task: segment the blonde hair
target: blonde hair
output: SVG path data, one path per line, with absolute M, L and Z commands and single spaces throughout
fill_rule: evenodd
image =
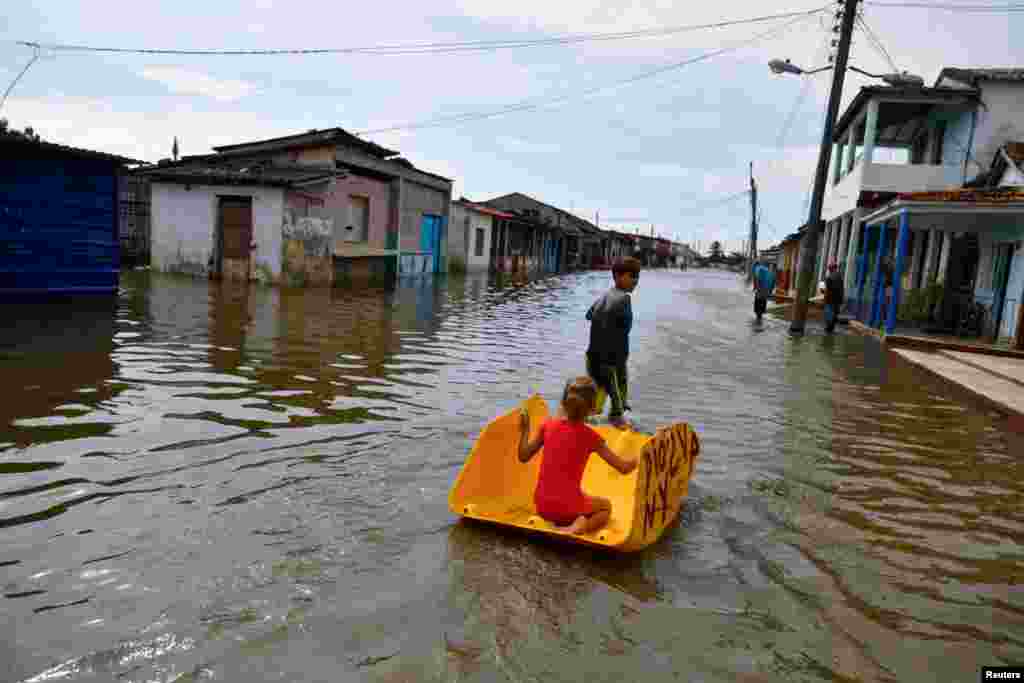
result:
M 593 410 L 596 402 L 597 392 L 597 386 L 590 377 L 580 376 L 568 382 L 563 393 L 561 405 L 568 420 L 577 422 L 584 420 Z

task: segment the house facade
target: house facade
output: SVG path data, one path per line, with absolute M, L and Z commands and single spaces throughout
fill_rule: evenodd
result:
M 496 270 L 510 270 L 509 258 L 513 260 L 510 268 L 534 272 L 555 273 L 574 268 L 578 262 L 582 219 L 521 193 L 511 193 L 483 202 L 485 206 L 513 215 L 513 219 L 507 219 L 499 230 Z
M 336 172 L 328 169 L 313 171 L 296 168 L 274 172 L 263 170 L 257 172 L 180 166 L 158 167 L 139 172 L 149 183 L 151 199 L 151 265 L 156 270 L 231 281 L 258 281 L 268 284 L 330 286 L 335 280 L 332 222 L 326 209 L 326 197 L 308 188 L 323 187 Z
M 358 137 L 338 127 L 276 138 L 215 147 L 214 154 L 184 158 L 177 166 L 278 177 L 287 173 L 321 174 L 317 180 L 304 182 L 302 191 L 316 199 L 306 206 L 296 200 L 289 216 L 315 219 L 329 232 L 329 251 L 335 273 L 331 282 L 360 283 L 399 276 L 433 274 L 447 270 L 447 228 L 450 216 L 451 180 L 418 168 L 395 152 Z
M 984 282 L 1010 275 L 1010 249 L 1015 229 L 994 213 L 976 212 L 969 223 L 947 211 L 924 211 L 920 205 L 909 214 L 905 238 L 895 223 L 895 216 L 876 213 L 898 201 L 911 202 L 936 198 L 931 193 L 957 190 L 971 185 L 974 178 L 991 173 L 992 166 L 1007 155 L 1007 144 L 1024 137 L 1021 123 L 1024 104 L 1024 69 L 943 69 L 933 87 L 863 87 L 836 126 L 833 159 L 823 207 L 824 232 L 814 266 L 816 281 L 822 278 L 829 261 L 843 266 L 848 301 L 864 308 L 856 314 L 880 325 L 887 316 L 894 286 L 905 294 L 904 304 L 943 292 L 945 302 L 934 327 L 953 329 L 969 301 L 994 309 L 988 314 L 988 326 L 1003 326 L 1005 301 L 999 300 L 1000 287 L 982 286 Z M 897 283 L 893 283 L 894 268 L 900 249 L 905 249 Z M 894 308 L 891 331 L 897 319 L 912 314 Z M 872 309 L 876 291 L 884 314 Z M 1016 172 L 1009 167 L 1002 172 L 1010 180 Z M 998 330 L 988 329 L 987 334 L 998 337 Z
M 114 155 L 42 141 L 15 133 L 0 132 L 0 240 L 6 247 L 0 254 L 0 295 L 115 294 L 118 290 L 120 266 L 120 196 L 125 167 L 143 162 Z
M 473 203 L 463 198 L 451 204 L 451 218 L 448 234 L 448 249 L 449 269 L 452 273 L 461 268 L 468 272 L 479 272 L 491 269 L 493 258 L 495 226 L 496 222 L 514 218 L 513 215 Z

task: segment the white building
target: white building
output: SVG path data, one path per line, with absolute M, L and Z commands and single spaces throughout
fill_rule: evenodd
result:
M 335 171 L 288 169 L 254 173 L 190 166 L 174 166 L 149 169 L 139 174 L 149 181 L 151 189 L 151 265 L 155 270 L 237 281 L 257 280 L 267 283 L 328 284 L 333 281 L 331 222 L 317 215 L 316 205 L 323 205 L 323 198 L 303 189 L 309 184 L 320 184 L 335 175 Z
M 449 225 L 448 244 L 449 267 L 453 268 L 457 262 L 468 272 L 487 271 L 490 265 L 491 244 L 494 232 L 493 225 L 496 211 L 487 207 L 481 206 L 463 199 L 451 202 L 451 220 Z
M 1006 143 L 1024 138 L 1024 69 L 943 69 L 933 87 L 863 87 L 835 126 L 835 145 L 822 213 L 826 226 L 816 261 L 816 279 L 821 279 L 829 262 L 844 264 L 847 300 L 856 304 L 853 314 L 892 330 L 900 291 L 921 290 L 933 282 L 945 286 L 944 307 L 959 298 L 961 309 L 973 301 L 988 307 L 989 334 L 996 334 L 995 325 L 1004 337 L 1015 332 L 1013 312 L 1022 294 L 1006 290 L 1016 281 L 1016 268 L 1024 268 L 1017 246 L 1020 236 L 1013 210 L 1005 207 L 994 213 L 975 210 L 959 195 L 955 205 L 924 207 L 920 202 L 937 197 L 921 193 L 959 190 L 990 171 L 1006 152 Z M 1013 163 L 1004 172 L 1003 182 L 1017 182 Z M 898 284 L 886 274 L 898 262 Z M 956 306 L 943 312 L 952 319 L 962 314 Z M 908 210 L 912 216 L 901 230 L 900 216 Z M 911 202 L 897 206 L 901 198 Z M 889 229 L 878 228 L 889 221 Z M 879 234 L 884 241 L 879 251 Z

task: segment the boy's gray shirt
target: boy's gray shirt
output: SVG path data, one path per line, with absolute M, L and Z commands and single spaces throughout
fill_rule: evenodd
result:
M 587 312 L 586 318 L 591 321 L 590 340 L 587 352 L 606 363 L 624 362 L 629 352 L 628 336 L 632 325 L 631 299 L 629 293 L 614 286 L 596 301 Z

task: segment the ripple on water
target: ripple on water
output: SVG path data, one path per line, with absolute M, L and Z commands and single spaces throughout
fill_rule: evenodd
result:
M 474 524 L 455 524 L 446 508 L 447 491 L 481 424 L 536 389 L 553 403 L 568 377 L 583 372 L 588 333 L 584 312 L 609 283 L 608 273 L 575 273 L 519 285 L 481 278 L 421 280 L 389 290 L 277 290 L 128 272 L 116 309 L 78 312 L 90 333 L 69 346 L 61 330 L 26 324 L 0 368 L 20 398 L 0 404 L 0 564 L 5 576 L 0 622 L 18 626 L 4 637 L 15 680 L 244 680 L 257 670 L 267 679 L 330 680 L 355 676 L 425 680 L 671 679 L 678 670 L 717 680 L 911 680 L 940 665 L 949 681 L 976 676 L 980 665 L 1024 659 L 1024 514 L 1024 468 L 994 416 L 977 410 L 868 339 L 845 332 L 826 340 L 813 323 L 804 339 L 791 340 L 782 320 L 751 326 L 749 292 L 728 272 L 646 272 L 635 295 L 629 399 L 644 426 L 686 419 L 702 434 L 702 456 L 680 521 L 656 547 L 633 557 L 615 557 Z

